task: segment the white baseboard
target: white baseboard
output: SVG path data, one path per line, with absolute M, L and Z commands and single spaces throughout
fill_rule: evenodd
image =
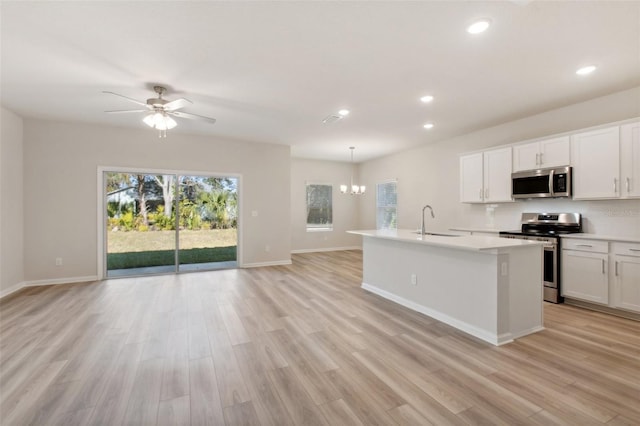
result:
M 347 247 L 343 247 L 321 248 L 300 249 L 292 250 L 291 253 L 293 254 L 309 253 L 318 252 L 342 251 L 351 250 L 362 250 L 362 246 L 348 246 Z
M 253 268 L 257 267 L 274 266 L 287 265 L 291 265 L 293 261 L 289 260 L 266 262 L 246 263 L 240 266 L 242 268 Z
M 33 286 L 50 285 L 68 284 L 73 283 L 98 281 L 99 279 L 97 275 L 90 276 L 71 277 L 52 279 L 48 279 L 29 281 L 25 282 L 25 287 Z
M 83 282 L 87 282 L 98 281 L 98 275 L 94 275 L 92 276 L 68 277 L 64 278 L 50 279 L 37 280 L 29 281 L 24 281 L 15 285 L 8 289 L 0 292 L 0 299 L 5 297 L 27 287 L 67 284 Z
M 452 326 L 464 332 L 496 346 L 502 345 L 511 342 L 515 337 L 510 333 L 505 333 L 500 335 L 496 335 L 467 323 L 409 300 L 391 293 L 387 291 L 363 282 L 361 287 L 366 290 L 377 295 L 435 319 Z
M 0 299 L 1 299 L 10 295 L 20 290 L 25 287 L 25 282 L 20 282 L 15 284 L 9 288 L 4 290 L 0 293 Z

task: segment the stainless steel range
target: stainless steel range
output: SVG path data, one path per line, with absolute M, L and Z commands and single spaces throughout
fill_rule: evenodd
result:
M 543 270 L 544 300 L 553 303 L 562 303 L 560 275 L 560 249 L 561 241 L 560 234 L 578 233 L 582 232 L 582 219 L 580 213 L 522 213 L 521 224 L 521 231 L 500 231 L 500 237 L 541 241 L 545 243 L 544 248 L 544 265 Z

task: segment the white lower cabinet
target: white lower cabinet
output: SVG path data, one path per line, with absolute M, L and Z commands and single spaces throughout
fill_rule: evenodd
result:
M 566 297 L 570 297 L 591 302 L 603 304 L 608 304 L 609 300 L 608 259 L 608 254 L 588 252 L 589 251 L 569 250 L 562 249 L 562 295 Z
M 618 308 L 638 312 L 640 312 L 640 244 L 633 245 L 629 244 L 619 244 L 613 243 L 613 255 L 615 284 L 614 291 L 614 306 Z
M 562 295 L 569 298 L 604 305 L 613 308 L 640 313 L 640 244 L 571 238 L 562 238 Z

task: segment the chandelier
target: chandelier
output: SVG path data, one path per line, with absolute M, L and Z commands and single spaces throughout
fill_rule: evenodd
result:
M 366 188 L 364 185 L 360 185 L 354 184 L 353 179 L 353 171 L 351 177 L 350 186 L 344 184 L 340 185 L 340 190 L 342 194 L 361 195 L 365 193 Z M 353 166 L 353 158 L 355 147 L 348 147 L 351 151 L 351 163 Z M 349 190 L 350 187 L 350 191 Z

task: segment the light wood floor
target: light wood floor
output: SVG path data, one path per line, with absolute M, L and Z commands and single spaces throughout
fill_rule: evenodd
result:
M 4 425 L 176 424 L 181 425 L 301 425 L 305 424 L 350 425 L 508 424 L 640 425 L 640 323 L 566 306 L 545 305 L 546 330 L 502 347 L 491 346 L 427 317 L 413 312 L 361 290 L 361 251 L 339 252 L 293 255 L 293 265 L 285 266 L 113 280 L 95 283 L 29 288 L 0 302 L 1 313 L 0 332 L 1 367 L 0 423 Z

